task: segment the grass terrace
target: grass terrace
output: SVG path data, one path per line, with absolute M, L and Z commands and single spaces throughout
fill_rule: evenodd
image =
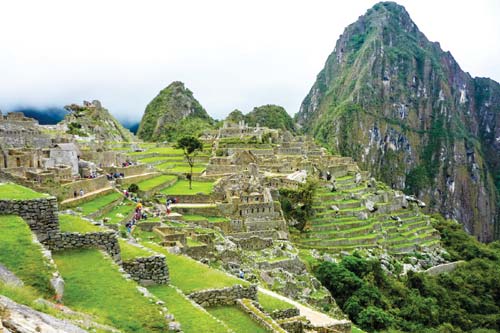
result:
M 138 183 L 137 184 L 140 190 L 144 191 L 148 191 L 153 189 L 163 184 L 171 182 L 176 180 L 177 178 L 176 176 L 172 175 L 162 175 L 157 177 L 156 177 L 145 180 Z
M 207 217 L 200 215 L 191 215 L 187 214 L 182 216 L 185 221 L 203 221 L 205 220 L 211 223 L 227 222 L 231 221 L 228 218 L 224 217 L 215 217 L 213 216 Z
M 53 268 L 49 266 L 46 260 L 41 253 L 41 247 L 37 244 L 33 242 L 32 233 L 29 227 L 21 217 L 8 215 L 0 215 L 0 263 L 11 271 L 27 285 L 33 287 L 41 293 L 47 296 L 52 295 L 50 284 Z
M 137 291 L 135 282 L 124 279 L 117 267 L 109 258 L 105 258 L 100 251 L 92 249 L 72 250 L 55 253 L 53 257 L 65 281 L 65 291 L 64 298 L 65 304 L 78 311 L 94 313 L 103 318 L 105 323 L 113 326 L 124 332 L 132 332 L 143 333 L 167 331 L 167 324 L 158 307 Z
M 258 301 L 262 307 L 266 312 L 270 313 L 276 310 L 283 310 L 287 309 L 294 308 L 294 306 L 287 302 L 263 293 L 259 291 L 258 294 Z
M 186 294 L 196 291 L 207 289 L 228 287 L 236 284 L 240 284 L 246 286 L 250 284 L 245 281 L 229 275 L 221 271 L 211 268 L 192 259 L 186 256 L 173 254 L 169 253 L 166 249 L 156 244 L 148 242 L 143 244 L 154 251 L 165 255 L 169 266 L 170 278 L 170 283 L 180 289 Z
M 241 310 L 235 306 L 221 306 L 219 307 L 209 308 L 208 312 L 217 318 L 223 321 L 234 331 L 240 333 L 264 333 L 268 331 L 265 329 L 256 322 L 250 318 L 250 316 L 245 313 Z
M 203 332 L 210 333 L 228 332 L 227 327 L 201 308 L 194 304 L 181 293 L 171 286 L 161 285 L 148 287 L 150 292 L 166 303 L 164 304 L 175 317 L 176 321 L 180 322 L 183 332 L 188 333 L 197 333 L 201 332 L 200 328 L 203 328 Z
M 167 188 L 162 190 L 161 193 L 168 195 L 194 195 L 199 193 L 208 194 L 212 193 L 213 187 L 213 182 L 208 182 L 192 181 L 192 189 L 189 189 L 189 181 L 185 180 L 179 180 L 173 185 Z
M 164 161 L 173 162 L 184 162 L 184 157 L 182 156 L 155 156 L 153 157 L 148 157 L 140 159 L 139 160 L 140 162 L 145 164 L 152 163 L 160 162 Z
M 139 247 L 133 245 L 129 243 L 125 240 L 120 238 L 119 243 L 121 251 L 121 257 L 123 261 L 127 261 L 132 260 L 139 257 L 148 257 L 153 255 L 152 253 L 146 250 Z
M 12 183 L 0 183 L 0 199 L 5 200 L 27 200 L 34 199 L 45 198 L 49 196 L 48 194 L 40 193 L 32 190 L 32 189 Z
M 124 200 L 121 204 L 114 207 L 111 211 L 96 218 L 100 220 L 105 218 L 109 220 L 105 223 L 114 224 L 119 223 L 122 221 L 134 210 L 136 203 L 128 200 Z
M 60 230 L 62 232 L 72 232 L 87 233 L 103 231 L 100 227 L 94 225 L 90 222 L 84 219 L 79 216 L 70 215 L 66 214 L 59 214 Z
M 117 192 L 113 192 L 111 193 L 106 195 L 100 196 L 79 206 L 81 209 L 84 216 L 95 212 L 107 206 L 122 197 L 122 194 L 121 194 Z
M 173 162 L 169 161 L 171 162 L 162 163 L 155 166 L 155 168 L 159 170 L 164 172 L 179 173 L 189 173 L 191 169 L 189 165 L 185 162 L 184 163 L 178 162 Z M 199 173 L 203 172 L 206 168 L 207 167 L 203 164 L 204 165 L 195 164 L 193 167 L 193 173 Z

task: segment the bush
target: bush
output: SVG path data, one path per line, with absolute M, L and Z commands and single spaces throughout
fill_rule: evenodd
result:
M 369 306 L 369 307 L 360 312 L 358 318 L 357 324 L 362 328 L 366 330 L 379 330 L 387 328 L 393 323 L 393 317 L 381 309 L 373 306 Z
M 128 188 L 128 192 L 130 192 L 137 193 L 139 190 L 139 186 L 137 184 L 133 183 L 134 184 L 130 184 Z

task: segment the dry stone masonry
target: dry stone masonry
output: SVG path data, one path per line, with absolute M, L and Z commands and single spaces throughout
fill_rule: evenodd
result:
M 161 255 L 157 255 L 149 257 L 144 257 L 136 258 L 133 260 L 123 262 L 122 266 L 125 271 L 130 274 L 132 279 L 145 286 L 157 284 L 167 284 L 169 281 L 169 272 L 165 257 Z
M 59 223 L 57 213 L 57 199 L 54 197 L 47 197 L 49 198 L 44 198 L 29 200 L 0 200 L 0 213 L 7 215 L 17 215 L 23 218 L 40 241 L 42 242 L 59 232 Z
M 208 307 L 222 305 L 231 305 L 235 304 L 238 299 L 242 299 L 244 298 L 253 300 L 257 300 L 257 286 L 253 285 L 246 287 L 241 286 L 243 285 L 233 285 L 235 286 L 219 289 L 212 289 L 195 292 L 191 293 L 188 297 L 203 307 Z

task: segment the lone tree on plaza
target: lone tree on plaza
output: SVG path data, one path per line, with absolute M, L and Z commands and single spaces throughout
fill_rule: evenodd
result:
M 189 183 L 189 189 L 192 189 L 192 177 L 194 162 L 194 158 L 197 151 L 201 152 L 203 149 L 203 144 L 196 138 L 192 136 L 185 136 L 177 140 L 176 148 L 183 150 L 184 157 L 185 157 L 190 167 L 190 172 L 187 176 Z

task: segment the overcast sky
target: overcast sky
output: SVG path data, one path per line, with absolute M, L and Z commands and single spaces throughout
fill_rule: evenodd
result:
M 164 87 L 174 80 L 182 80 L 212 116 L 220 119 L 236 108 L 246 112 L 261 104 L 280 104 L 291 114 L 297 112 L 303 99 L 309 90 L 344 28 L 377 2 L 368 0 L 345 1 L 319 0 L 290 1 L 266 0 L 241 1 L 143 0 L 28 1 L 16 0 L 0 2 L 0 110 L 9 111 L 21 106 L 46 107 L 98 99 L 119 119 L 140 120 L 146 105 Z M 463 69 L 473 76 L 488 76 L 500 82 L 500 0 L 453 1 L 412 0 L 398 2 L 404 5 L 422 32 L 432 41 L 439 41 L 443 49 L 451 52 Z

